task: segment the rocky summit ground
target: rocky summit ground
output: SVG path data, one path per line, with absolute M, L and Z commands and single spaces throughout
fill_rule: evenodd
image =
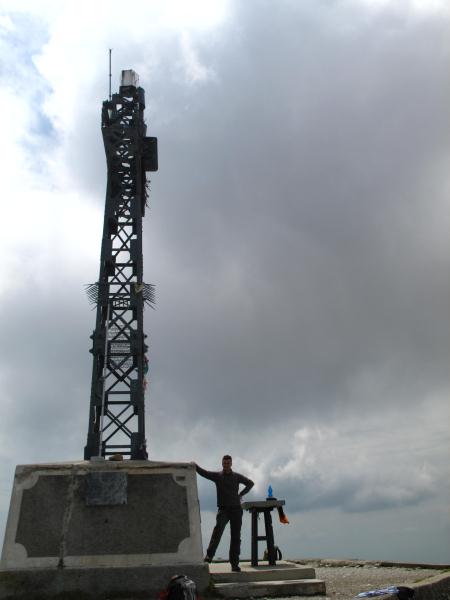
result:
M 392 563 L 381 563 L 366 561 L 346 561 L 328 560 L 294 561 L 306 565 L 316 568 L 316 578 L 325 580 L 327 593 L 326 597 L 332 600 L 353 600 L 358 593 L 390 586 L 404 585 L 409 587 L 413 584 L 436 576 L 449 570 L 448 566 L 439 567 L 434 565 L 430 567 L 426 565 L 414 566 L 409 566 Z

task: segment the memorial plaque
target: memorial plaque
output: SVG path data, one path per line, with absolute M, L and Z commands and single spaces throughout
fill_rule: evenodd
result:
M 111 506 L 127 504 L 127 472 L 93 472 L 86 475 L 86 506 Z

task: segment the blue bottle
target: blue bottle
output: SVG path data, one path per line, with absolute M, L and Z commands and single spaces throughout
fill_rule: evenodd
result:
M 273 499 L 273 489 L 271 485 L 269 485 L 267 494 L 267 499 Z

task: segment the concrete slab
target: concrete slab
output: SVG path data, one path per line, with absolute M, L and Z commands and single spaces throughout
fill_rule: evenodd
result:
M 36 590 L 34 582 L 42 587 L 44 598 L 51 598 L 55 589 L 60 593 L 72 591 L 87 593 L 96 588 L 98 597 L 107 589 L 110 598 L 115 588 L 112 582 L 146 593 L 160 585 L 161 580 L 177 573 L 195 572 L 195 580 L 200 591 L 205 590 L 209 582 L 208 564 L 203 563 L 199 506 L 195 468 L 189 463 L 169 463 L 146 461 L 84 461 L 80 462 L 17 466 L 0 565 L 0 598 L 6 598 L 9 589 L 5 582 L 13 582 L 18 589 Z
M 217 595 L 227 598 L 242 598 L 300 596 L 305 596 L 326 595 L 325 582 L 315 579 L 305 579 L 307 580 L 265 581 L 234 583 L 222 583 L 214 585 L 214 590 Z
M 201 563 L 203 557 L 200 526 L 200 517 L 195 468 L 190 464 L 143 461 L 99 462 L 82 461 L 75 463 L 61 463 L 17 466 L 16 471 L 0 567 L 5 570 L 31 568 L 140 566 L 160 564 Z M 101 479 L 108 483 L 104 486 L 100 484 Z
M 181 564 L 174 566 L 166 565 L 120 568 L 87 568 L 33 569 L 9 571 L 0 571 L 0 600 L 47 600 L 51 599 L 84 600 L 149 599 L 158 598 L 160 592 L 165 590 L 170 579 L 175 574 L 184 574 L 196 582 L 198 590 L 204 598 L 208 590 L 209 574 L 203 565 Z
M 260 565 L 253 567 L 250 562 L 240 562 L 241 573 L 232 572 L 230 563 L 213 563 L 209 564 L 211 577 L 214 583 L 225 583 L 249 581 L 265 581 L 311 579 L 315 579 L 315 570 L 314 568 L 297 565 L 288 561 L 279 561 L 276 565 L 272 566 L 268 565 Z

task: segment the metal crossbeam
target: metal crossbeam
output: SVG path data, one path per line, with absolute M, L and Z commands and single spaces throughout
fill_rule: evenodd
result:
M 88 298 L 97 306 L 96 326 L 91 338 L 93 342 L 93 363 L 88 433 L 84 454 L 85 459 L 113 454 L 119 451 L 133 459 L 146 458 L 144 410 L 145 372 L 148 364 L 146 338 L 143 332 L 143 310 L 145 304 L 154 305 L 154 287 L 143 282 L 142 225 L 147 199 L 146 171 L 157 171 L 157 138 L 146 137 L 146 126 L 144 120 L 145 99 L 144 90 L 137 85 L 137 75 L 132 71 L 123 71 L 120 91 L 102 104 L 102 131 L 108 170 L 99 281 L 87 286 Z

